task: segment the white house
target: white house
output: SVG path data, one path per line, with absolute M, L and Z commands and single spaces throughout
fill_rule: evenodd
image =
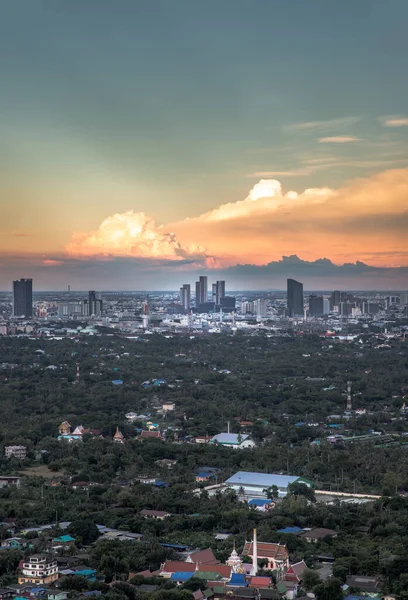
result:
M 219 445 L 227 447 L 236 449 L 240 449 L 251 448 L 255 446 L 255 442 L 251 439 L 249 435 L 245 434 L 225 433 L 221 433 L 214 436 L 210 441 L 210 443 L 215 443 Z

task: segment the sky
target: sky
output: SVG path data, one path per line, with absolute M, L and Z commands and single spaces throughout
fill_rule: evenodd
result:
M 406 75 L 408 1 L 398 0 L 143 0 L 4 0 L 0 1 L 0 289 L 9 290 L 13 279 L 33 276 L 35 289 L 122 290 L 175 289 L 205 273 L 214 280 L 224 277 L 230 289 L 275 289 L 284 287 L 286 278 L 296 276 L 310 289 L 408 289 L 408 79 Z

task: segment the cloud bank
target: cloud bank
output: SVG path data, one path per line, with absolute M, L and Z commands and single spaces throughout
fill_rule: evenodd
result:
M 408 168 L 385 171 L 370 177 L 358 179 L 339 189 L 313 188 L 300 192 L 283 190 L 281 183 L 275 179 L 261 179 L 251 190 L 244 200 L 219 205 L 211 211 L 170 224 L 157 226 L 152 218 L 144 213 L 125 212 L 108 217 L 93 231 L 74 234 L 65 250 L 70 258 L 107 260 L 117 257 L 135 258 L 176 264 L 193 263 L 210 268 L 225 268 L 240 264 L 265 265 L 284 256 L 297 255 L 310 262 L 326 256 L 335 264 L 362 262 L 380 267 L 408 266 L 406 233 L 408 225 Z

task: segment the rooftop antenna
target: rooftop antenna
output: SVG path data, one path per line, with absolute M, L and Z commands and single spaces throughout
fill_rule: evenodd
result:
M 346 412 L 351 412 L 352 410 L 352 402 L 351 387 L 351 383 L 349 380 L 347 383 L 347 393 L 346 408 Z

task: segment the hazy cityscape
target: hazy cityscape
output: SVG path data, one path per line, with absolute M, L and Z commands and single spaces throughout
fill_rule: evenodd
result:
M 408 0 L 0 0 L 0 600 L 408 600 L 408 150 Z

